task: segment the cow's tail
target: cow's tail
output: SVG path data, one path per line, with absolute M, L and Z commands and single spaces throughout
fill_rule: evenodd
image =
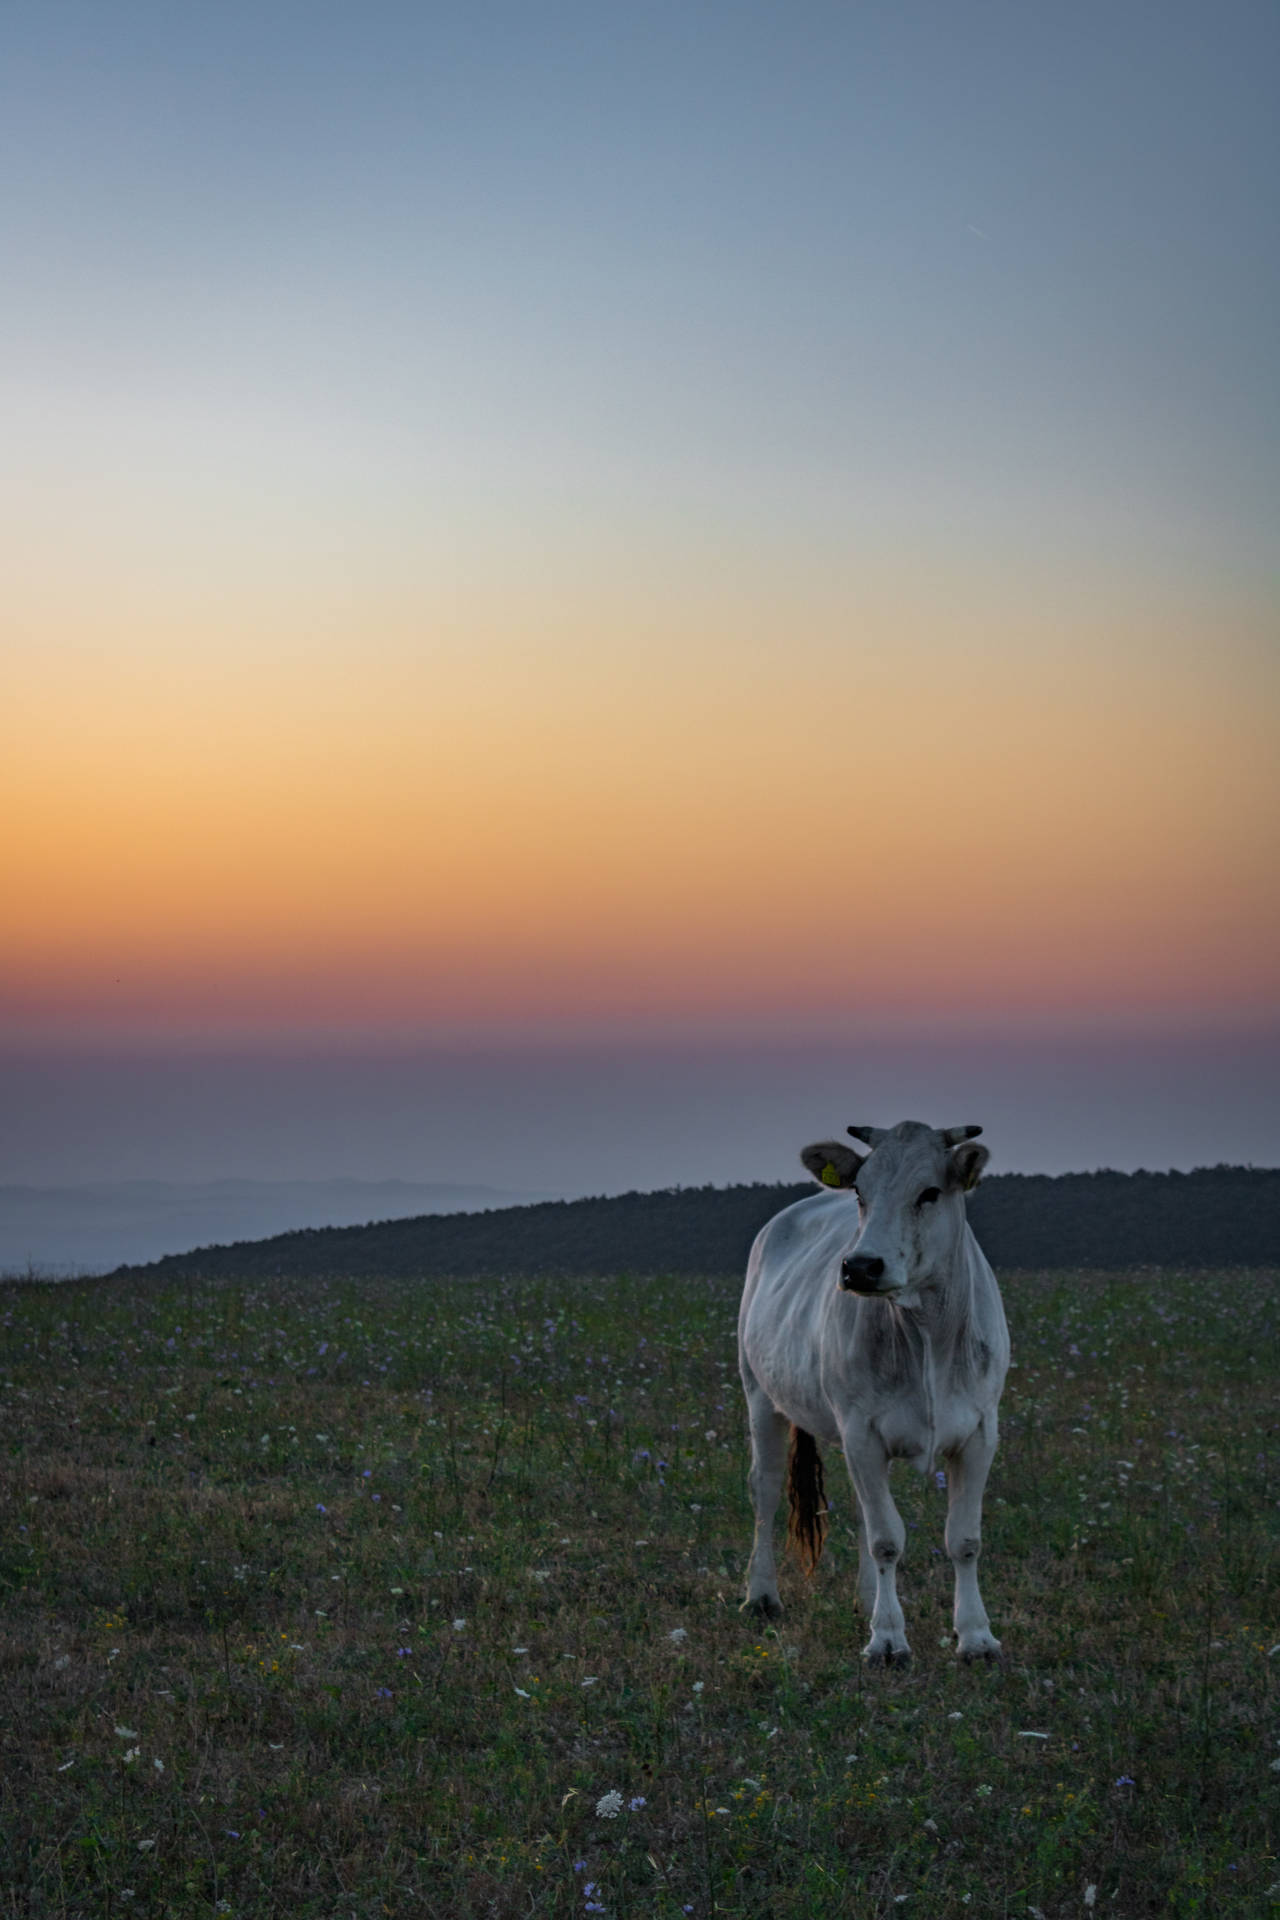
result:
M 828 1523 L 822 1462 L 814 1437 L 799 1427 L 792 1425 L 788 1478 L 789 1516 L 788 1537 L 805 1572 L 812 1575 L 822 1554 Z

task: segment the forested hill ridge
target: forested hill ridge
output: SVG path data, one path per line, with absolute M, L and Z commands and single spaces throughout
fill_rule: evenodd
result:
M 778 1209 L 821 1190 L 808 1182 L 689 1188 L 385 1221 L 361 1227 L 309 1229 L 167 1257 L 133 1271 L 164 1277 L 205 1276 L 491 1275 L 653 1273 L 714 1274 L 741 1271 L 757 1229 Z M 1003 1174 L 987 1177 L 969 1201 L 970 1220 L 985 1251 L 996 1268 L 1230 1267 L 1280 1264 L 1280 1170 L 1221 1166 L 1180 1173 Z

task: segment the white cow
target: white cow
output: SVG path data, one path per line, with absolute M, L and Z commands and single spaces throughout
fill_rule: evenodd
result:
M 818 1441 L 842 1446 L 859 1505 L 859 1593 L 872 1625 L 864 1656 L 873 1663 L 906 1664 L 911 1658 L 895 1581 L 906 1532 L 890 1493 L 888 1469 L 893 1458 L 908 1459 L 923 1472 L 944 1461 L 948 1488 L 945 1544 L 955 1570 L 954 1624 L 958 1651 L 966 1660 L 1001 1657 L 977 1584 L 982 1496 L 997 1442 L 997 1409 L 1009 1362 L 1008 1332 L 997 1282 L 967 1223 L 964 1194 L 976 1185 L 990 1154 L 973 1140 L 980 1127 L 935 1129 L 905 1121 L 889 1130 L 851 1126 L 847 1131 L 873 1149 L 864 1156 L 835 1141 L 806 1147 L 800 1159 L 830 1191 L 796 1202 L 765 1224 L 751 1250 L 739 1320 L 739 1358 L 750 1418 L 752 1461 L 749 1483 L 756 1521 L 744 1609 L 771 1617 L 781 1613 L 772 1532 L 791 1440 L 790 1532 L 810 1573 L 817 1563 L 826 1526 Z

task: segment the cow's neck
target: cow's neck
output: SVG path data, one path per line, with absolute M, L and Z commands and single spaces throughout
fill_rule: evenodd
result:
M 933 1368 L 945 1372 L 965 1336 L 973 1312 L 973 1283 L 967 1222 L 963 1222 L 944 1269 L 920 1288 L 917 1305 L 897 1310 L 916 1330 Z

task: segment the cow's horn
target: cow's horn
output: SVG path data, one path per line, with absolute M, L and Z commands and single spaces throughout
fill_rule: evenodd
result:
M 949 1148 L 956 1146 L 981 1134 L 984 1129 L 979 1125 L 970 1125 L 947 1128 L 943 1130 L 941 1135 L 944 1145 Z
M 886 1137 L 885 1130 L 876 1127 L 849 1125 L 846 1130 L 850 1135 L 862 1141 L 869 1146 L 874 1147 L 880 1143 Z

